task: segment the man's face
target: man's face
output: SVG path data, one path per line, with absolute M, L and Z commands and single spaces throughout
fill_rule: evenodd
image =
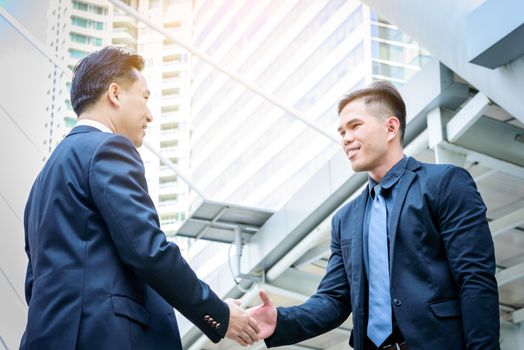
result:
M 147 103 L 150 93 L 145 79 L 139 71 L 135 69 L 134 73 L 139 78 L 133 82 L 122 87 L 121 91 L 118 96 L 118 100 L 120 104 L 120 110 L 117 116 L 113 122 L 117 133 L 128 137 L 135 146 L 139 147 L 142 145 L 148 123 L 153 120 L 152 116 L 147 105 Z
M 342 144 L 344 151 L 351 163 L 352 169 L 357 172 L 364 171 L 373 172 L 386 163 L 389 146 L 388 142 L 391 138 L 391 134 L 388 131 L 388 123 L 387 118 L 383 118 L 376 116 L 370 112 L 370 109 L 377 109 L 366 106 L 362 98 L 351 102 L 344 107 L 340 114 L 340 122 L 338 130 L 342 138 Z

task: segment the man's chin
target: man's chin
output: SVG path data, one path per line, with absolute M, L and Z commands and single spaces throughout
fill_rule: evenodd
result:
M 352 169 L 354 172 L 358 172 L 367 171 L 366 167 L 358 162 L 352 161 L 350 160 L 351 165 Z
M 136 148 L 140 148 L 143 144 L 143 139 L 138 139 L 140 140 L 133 140 L 132 142 Z

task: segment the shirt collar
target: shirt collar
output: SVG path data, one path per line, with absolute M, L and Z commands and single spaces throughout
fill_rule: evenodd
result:
M 383 189 L 389 189 L 401 178 L 405 171 L 407 164 L 408 158 L 404 155 L 386 174 L 383 178 L 380 184 Z M 372 190 L 378 183 L 369 176 L 368 177 L 369 185 L 368 183 L 370 194 Z
M 89 119 L 82 119 L 78 121 L 75 126 L 83 126 L 81 125 L 93 127 L 103 132 L 113 133 L 114 132 L 105 125 L 97 121 Z

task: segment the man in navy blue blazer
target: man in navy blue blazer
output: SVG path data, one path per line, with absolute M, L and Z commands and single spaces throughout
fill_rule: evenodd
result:
M 21 349 L 112 349 L 183 349 L 173 308 L 177 309 L 215 343 L 227 336 L 245 346 L 259 339 L 257 322 L 232 300 L 222 301 L 207 284 L 199 280 L 182 256 L 176 244 L 168 242 L 160 228 L 158 216 L 147 189 L 142 160 L 136 148 L 142 144 L 146 128 L 153 118 L 146 104 L 150 93 L 141 71 L 144 65 L 143 58 L 122 48 L 108 47 L 84 57 L 75 68 L 71 91 L 71 103 L 79 118 L 78 124 L 56 148 L 35 181 L 30 193 L 24 216 L 26 252 L 29 259 L 25 287 L 26 299 L 29 306 L 27 325 L 20 344 Z
M 324 276 L 315 295 L 299 306 L 275 308 L 265 292 L 259 291 L 263 303 L 248 311 L 258 320 L 261 331 L 259 335 L 269 347 L 296 343 L 328 331 L 338 326 L 352 313 L 353 328 L 349 343 L 355 349 L 408 349 L 413 350 L 436 349 L 499 349 L 498 289 L 495 277 L 495 261 L 493 244 L 485 214 L 486 208 L 469 173 L 463 169 L 452 165 L 425 164 L 403 154 L 403 142 L 406 120 L 405 104 L 399 92 L 390 83 L 378 82 L 366 88 L 352 92 L 339 102 L 340 123 L 338 128 L 344 150 L 354 171 L 368 171 L 369 183 L 360 195 L 338 211 L 332 221 L 331 256 Z

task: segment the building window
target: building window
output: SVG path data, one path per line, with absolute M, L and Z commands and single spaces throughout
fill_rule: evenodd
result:
M 160 184 L 171 184 L 177 181 L 177 176 L 175 175 L 169 175 L 171 176 L 166 176 L 160 177 L 160 181 L 159 179 Z
M 160 144 L 161 149 L 172 148 L 174 148 L 178 146 L 178 141 L 176 140 L 170 140 L 168 141 L 162 141 Z M 171 130 L 173 130 L 172 128 Z
M 68 51 L 71 57 L 75 59 L 81 59 L 87 56 L 89 53 L 87 52 L 75 49 L 69 49 Z
M 160 195 L 159 198 L 159 205 L 162 206 L 176 205 L 177 203 L 177 194 L 167 194 L 163 195 Z
M 86 45 L 102 46 L 104 41 L 100 38 L 84 35 L 76 33 L 71 33 L 70 36 L 72 42 L 78 43 Z
M 87 19 L 75 16 L 71 17 L 72 21 L 72 24 L 79 27 L 100 30 L 104 30 L 104 23 L 102 22 Z
M 74 1 L 73 2 L 73 7 L 74 9 L 78 9 L 83 11 L 87 11 L 88 7 L 88 4 L 82 2 Z
M 91 4 L 89 4 L 79 1 L 73 1 L 73 8 L 76 9 L 87 12 L 89 12 L 100 15 L 107 15 L 107 8 Z

